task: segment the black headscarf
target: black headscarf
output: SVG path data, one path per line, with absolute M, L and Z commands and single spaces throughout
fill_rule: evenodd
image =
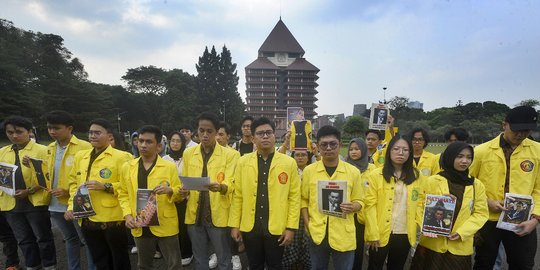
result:
M 359 169 L 362 173 L 367 170 L 369 163 L 369 158 L 367 150 L 367 146 L 363 139 L 359 138 L 353 138 L 349 144 L 347 152 L 346 161 L 347 162 L 353 165 Z M 354 160 L 350 157 L 349 153 L 352 143 L 356 143 L 358 146 L 361 152 L 361 158 L 357 160 Z
M 474 152 L 473 147 L 468 144 L 463 142 L 458 141 L 448 145 L 448 146 L 441 156 L 440 163 L 442 170 L 439 174 L 447 179 L 452 183 L 459 184 L 465 186 L 474 184 L 474 178 L 469 176 L 469 171 L 468 169 L 462 172 L 455 169 L 454 166 L 454 162 L 456 158 L 462 150 L 468 148 L 471 152 L 474 159 Z
M 169 156 L 174 160 L 177 161 L 181 158 L 182 158 L 184 150 L 186 149 L 186 140 L 184 136 L 181 132 L 175 131 L 176 132 L 172 132 L 169 137 L 169 142 L 172 139 L 173 135 L 177 135 L 179 136 L 181 140 L 181 144 L 182 144 L 180 149 L 176 151 L 171 148 L 169 143 L 168 149 Z

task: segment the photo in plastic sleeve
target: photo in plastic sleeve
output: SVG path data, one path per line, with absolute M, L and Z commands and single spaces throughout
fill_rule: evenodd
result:
M 135 221 L 136 221 L 138 227 L 159 226 L 160 224 L 158 216 L 157 195 L 153 190 L 145 189 L 138 189 L 137 194 L 137 204 Z
M 299 120 L 293 120 L 290 131 L 291 136 L 290 137 L 290 143 L 289 148 L 291 151 L 302 150 L 311 151 L 311 142 L 312 128 L 311 121 L 307 120 L 297 121 Z
M 373 103 L 371 109 L 370 114 L 369 125 L 369 129 L 380 130 L 386 130 L 387 128 L 387 123 L 390 112 L 386 104 Z
M 303 108 L 299 107 L 287 107 L 287 130 L 289 130 L 291 129 L 292 121 L 298 121 L 305 120 L 304 112 Z
M 89 191 L 86 185 L 81 185 L 78 189 L 73 199 L 73 215 L 75 219 L 79 219 L 86 218 L 93 216 L 96 214 L 94 210 Z
M 506 193 L 504 202 L 504 206 L 508 211 L 502 211 L 497 224 L 497 228 L 513 231 L 518 230 L 517 225 L 525 221 L 529 220 L 534 206 L 532 197 L 527 195 L 514 194 L 510 193 Z
M 322 180 L 318 180 L 318 207 L 320 212 L 324 214 L 342 218 L 346 218 L 346 214 L 342 210 L 340 206 L 342 202 L 348 202 L 347 194 L 347 181 L 340 180 L 336 181 Z
M 11 164 L 0 162 L 0 190 L 1 190 L 11 196 L 15 195 L 15 173 L 18 168 L 18 166 Z
M 38 183 L 39 186 L 44 188 L 47 189 L 47 183 L 49 180 L 47 170 L 47 165 L 43 160 L 39 159 L 30 158 L 30 164 L 36 176 Z
M 439 235 L 446 236 L 450 235 L 452 228 L 452 224 L 455 208 L 456 201 L 455 198 L 445 196 L 431 195 L 426 195 L 423 219 L 422 226 L 422 232 L 433 233 Z

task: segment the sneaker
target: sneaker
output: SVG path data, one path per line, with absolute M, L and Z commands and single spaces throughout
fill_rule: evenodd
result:
M 240 258 L 238 255 L 233 255 L 231 260 L 232 264 L 232 269 L 235 270 L 241 270 L 242 268 L 242 266 Z
M 215 253 L 214 253 L 210 256 L 209 261 L 209 268 L 212 269 L 216 268 L 218 263 L 217 261 L 217 257 Z
M 181 259 L 182 266 L 186 266 L 190 264 L 193 258 L 193 254 L 191 257 Z
M 138 249 L 135 245 L 133 248 L 132 246 L 131 253 L 132 254 L 137 254 L 138 253 Z
M 155 259 L 159 259 L 163 257 L 162 256 L 161 252 L 157 251 L 156 251 L 153 258 Z

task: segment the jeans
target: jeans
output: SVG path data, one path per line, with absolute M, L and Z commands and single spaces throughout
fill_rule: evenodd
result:
M 5 264 L 6 268 L 10 266 L 18 266 L 19 262 L 17 240 L 16 240 L 12 230 L 8 223 L 5 216 L 5 212 L 0 212 L 0 241 L 3 245 L 3 253 L 6 258 Z
M 19 246 L 24 256 L 26 266 L 31 269 L 43 266 L 44 268 L 53 267 L 56 265 L 56 251 L 51 226 L 50 215 L 47 209 L 28 212 L 14 212 L 12 211 L 6 212 L 6 216 L 16 238 Z
M 188 230 L 192 245 L 193 252 L 195 260 L 195 270 L 208 270 L 209 268 L 208 260 L 209 254 L 209 247 L 210 241 L 214 248 L 218 261 L 218 270 L 232 270 L 230 240 L 230 229 L 226 227 L 224 228 L 202 226 L 188 225 Z
M 355 254 L 354 250 L 342 252 L 333 249 L 329 246 L 328 239 L 327 235 L 319 245 L 315 244 L 311 239 L 310 241 L 309 250 L 311 262 L 311 269 L 316 270 L 324 270 L 328 269 L 329 259 L 331 255 L 332 257 L 334 269 L 345 270 L 349 270 L 353 268 Z
M 164 259 L 166 261 L 168 270 L 173 270 L 182 269 L 181 256 L 179 241 L 177 235 L 172 236 L 164 237 L 151 236 L 135 237 L 134 236 L 134 240 L 138 249 L 138 270 L 149 270 L 153 269 L 153 257 L 156 251 L 156 246 L 159 246 Z
M 65 243 L 68 265 L 68 269 L 73 270 L 77 270 L 81 269 L 80 258 L 80 250 L 82 244 L 86 245 L 78 224 L 76 221 L 68 221 L 64 219 L 64 213 L 60 212 L 54 212 L 50 212 L 52 222 L 59 228 L 63 236 L 63 239 Z M 89 249 L 85 248 L 88 264 L 88 270 L 94 270 L 96 269 L 94 264 Z

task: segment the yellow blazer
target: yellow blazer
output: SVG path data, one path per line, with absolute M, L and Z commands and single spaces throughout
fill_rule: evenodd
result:
M 47 147 L 43 145 L 38 144 L 31 140 L 23 149 L 19 150 L 19 158 L 21 162 L 24 156 L 28 156 L 46 161 L 47 155 Z M 35 206 L 41 206 L 48 205 L 50 201 L 50 195 L 45 189 L 39 189 L 33 194 L 29 194 L 29 201 Z M 24 181 L 27 188 L 34 186 L 38 186 L 37 178 L 34 171 L 30 168 L 21 164 L 21 166 L 16 170 L 22 170 Z M 10 211 L 15 207 L 16 203 L 15 198 L 0 190 L 0 211 Z M 12 144 L 0 148 L 0 162 L 11 164 L 15 164 L 15 153 L 11 148 Z
M 91 167 L 90 174 L 88 171 L 88 167 L 90 160 L 90 156 L 93 149 L 81 150 L 75 156 L 75 160 L 71 171 L 69 180 L 70 188 L 70 195 L 67 211 L 73 210 L 73 198 L 79 186 L 86 182 L 87 175 L 89 175 L 88 180 L 96 180 L 105 183 L 111 183 L 114 190 L 114 194 L 99 190 L 90 190 L 89 192 L 93 208 L 96 214 L 88 219 L 95 222 L 104 222 L 123 221 L 124 217 L 117 197 L 120 186 L 120 181 L 122 174 L 122 169 L 125 162 L 132 159 L 131 154 L 115 149 L 110 145 L 96 158 Z
M 384 178 L 382 172 L 382 168 L 378 168 L 367 175 L 368 185 L 364 199 L 365 211 L 366 215 L 365 219 L 366 223 L 365 238 L 366 241 L 379 241 L 382 247 L 387 246 L 391 232 L 392 216 L 395 182 L 393 178 L 388 184 Z M 422 192 L 424 183 L 426 178 L 420 174 L 416 181 L 407 186 L 407 232 L 409 241 L 412 247 L 416 244 L 417 225 L 416 221 L 417 207 L 419 200 L 419 196 Z
M 232 180 L 237 159 L 239 155 L 233 151 L 216 143 L 213 153 L 207 164 L 207 171 L 212 183 L 218 182 L 228 187 L 226 194 L 222 194 L 219 192 L 209 192 L 211 213 L 213 225 L 217 227 L 227 227 L 228 220 L 231 201 L 231 195 L 233 191 Z M 182 176 L 197 177 L 201 176 L 203 165 L 203 160 L 201 152 L 201 144 L 188 148 L 184 151 L 183 159 Z M 186 212 L 185 224 L 194 224 L 196 220 L 196 216 L 198 207 L 199 191 L 190 191 Z
M 62 158 L 61 165 L 58 178 L 57 188 L 61 188 L 65 189 L 69 191 L 69 175 L 73 166 L 75 154 L 79 151 L 88 149 L 92 148 L 91 144 L 86 141 L 79 139 L 73 134 Z M 49 175 L 47 183 L 47 187 L 51 189 L 52 182 L 54 178 L 54 166 L 56 154 L 57 142 L 53 142 L 48 145 L 47 150 L 47 159 L 48 173 Z M 69 198 L 67 197 L 59 197 L 58 201 L 63 204 L 67 206 Z
M 525 139 L 514 151 L 510 158 L 510 180 L 509 192 L 518 194 L 531 195 L 534 201 L 534 205 L 533 214 L 540 215 L 540 144 L 529 139 Z M 474 159 L 470 169 L 470 174 L 482 182 L 486 189 L 486 196 L 490 199 L 499 201 L 503 201 L 504 197 L 504 190 L 506 171 L 506 163 L 503 151 L 500 145 L 500 135 L 492 140 L 478 146 L 474 150 Z M 490 212 L 489 221 L 497 221 L 499 217 L 500 213 L 494 213 Z
M 303 172 L 302 177 L 302 195 L 301 208 L 308 208 L 309 217 L 308 230 L 314 243 L 318 245 L 322 242 L 326 235 L 326 228 L 328 222 L 328 241 L 332 249 L 342 252 L 356 250 L 356 230 L 354 222 L 354 214 L 347 214 L 345 218 L 330 216 L 321 213 L 318 208 L 318 194 L 317 185 L 319 180 L 343 180 L 347 181 L 347 196 L 350 202 L 356 202 L 361 203 L 362 190 L 360 178 L 360 171 L 352 165 L 340 160 L 336 169 L 331 178 L 328 174 L 322 161 L 318 161 L 306 167 Z
M 367 170 L 362 173 L 361 174 L 360 178 L 361 190 L 362 190 L 361 197 L 363 198 L 365 195 L 368 184 L 367 175 L 377 168 L 375 164 L 369 164 Z M 357 219 L 361 224 L 365 224 L 365 210 L 363 206 L 362 208 L 357 214 Z
M 169 161 L 165 160 L 158 156 L 155 164 L 148 176 L 147 189 L 153 189 L 158 186 L 162 185 L 166 185 L 172 188 L 174 194 L 170 195 L 162 194 L 157 196 L 157 200 L 158 218 L 160 222 L 160 226 L 150 226 L 149 229 L 155 236 L 162 237 L 172 236 L 179 233 L 178 219 L 175 202 L 180 201 L 179 190 L 181 186 L 178 175 L 176 165 Z M 128 215 L 136 216 L 137 204 L 138 176 L 140 158 L 138 158 L 127 162 L 123 165 L 122 176 L 118 191 L 118 196 L 124 217 Z M 139 237 L 142 235 L 142 228 L 131 229 L 132 236 Z
M 439 253 L 449 252 L 455 255 L 465 256 L 473 254 L 473 242 L 474 234 L 484 225 L 488 218 L 488 211 L 487 202 L 484 185 L 479 180 L 475 179 L 474 186 L 466 186 L 464 191 L 462 205 L 452 229 L 452 233 L 457 233 L 461 236 L 460 240 L 451 241 L 446 237 L 440 236 L 436 238 L 432 238 L 423 236 L 420 237 L 420 245 Z M 420 197 L 420 202 L 417 208 L 419 220 L 419 224 L 422 224 L 423 213 L 425 202 L 425 194 L 438 195 L 449 194 L 448 180 L 444 177 L 440 175 L 435 175 L 428 178 L 423 192 Z
M 270 166 L 268 178 L 268 189 L 269 213 L 268 228 L 270 233 L 274 235 L 281 235 L 286 228 L 293 229 L 297 229 L 299 224 L 300 204 L 300 180 L 296 163 L 294 159 L 279 152 L 275 152 L 272 160 Z M 233 199 L 228 224 L 229 227 L 240 228 L 241 231 L 248 232 L 253 229 L 255 218 L 255 209 L 257 197 L 258 177 L 258 153 L 254 152 L 244 155 L 239 159 L 235 170 Z
M 425 150 L 423 150 L 422 154 L 417 166 L 415 161 L 414 163 L 413 161 L 413 165 L 419 170 L 422 175 L 428 177 L 435 174 L 439 171 L 440 171 L 439 160 L 437 156 Z

